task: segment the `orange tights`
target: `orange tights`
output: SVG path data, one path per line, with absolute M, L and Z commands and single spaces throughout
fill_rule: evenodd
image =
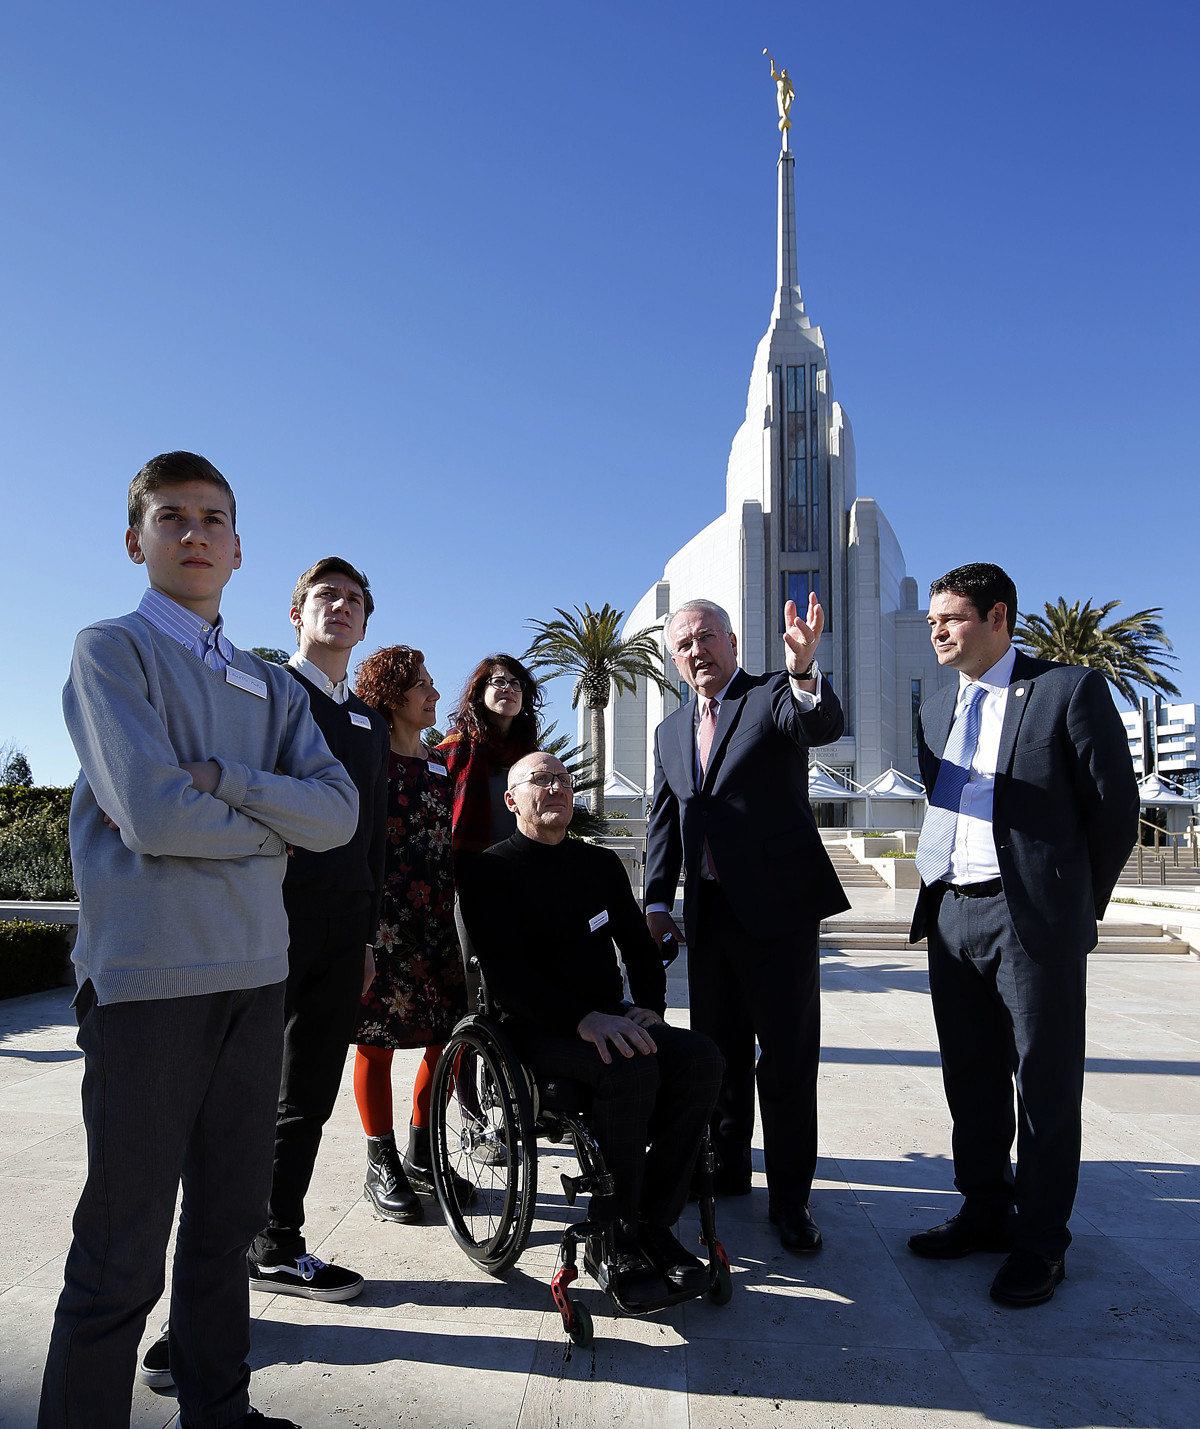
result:
M 364 1131 L 368 1136 L 381 1136 L 393 1130 L 393 1112 L 391 1078 L 392 1048 L 359 1045 L 356 1050 L 354 1069 L 354 1093 Z M 413 1093 L 412 1126 L 420 1128 L 427 1125 L 433 1072 L 441 1052 L 441 1045 L 427 1048 L 414 1080 Z

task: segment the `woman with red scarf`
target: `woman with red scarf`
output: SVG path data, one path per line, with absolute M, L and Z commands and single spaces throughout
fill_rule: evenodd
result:
M 515 762 L 538 747 L 542 693 L 530 672 L 513 656 L 498 654 L 482 660 L 469 678 L 451 721 L 451 731 L 437 748 L 445 760 L 452 787 L 452 843 L 454 854 L 481 852 L 515 831 L 515 817 L 504 802 L 508 771 Z
M 455 858 L 483 851 L 516 831 L 516 819 L 503 800 L 510 766 L 539 746 L 542 693 L 534 677 L 522 663 L 508 654 L 495 654 L 481 661 L 468 679 L 451 722 L 451 732 L 436 748 L 445 760 L 452 791 L 452 847 Z M 455 918 L 466 969 L 468 1003 L 473 1012 L 478 1006 L 479 978 L 456 903 Z

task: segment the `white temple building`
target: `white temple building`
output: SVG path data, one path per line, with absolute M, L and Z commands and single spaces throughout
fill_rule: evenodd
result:
M 827 617 L 819 660 L 844 706 L 847 725 L 843 739 L 818 751 L 823 766 L 863 786 L 892 769 L 916 776 L 916 713 L 923 698 L 956 675 L 939 667 L 929 642 L 922 591 L 906 571 L 900 544 L 876 500 L 857 493 L 854 443 L 849 417 L 834 396 L 824 337 L 806 314 L 798 280 L 793 155 L 785 146 L 778 159 L 777 285 L 771 320 L 754 357 L 743 423 L 733 438 L 726 474 L 725 511 L 667 560 L 662 576 L 636 604 L 623 628 L 626 635 L 664 622 L 669 611 L 696 597 L 713 599 L 730 613 L 742 666 L 752 673 L 783 668 L 782 611 L 788 597 L 805 611 L 809 590 L 815 590 Z M 653 784 L 653 733 L 660 719 L 678 706 L 680 696 L 639 685 L 637 695 L 614 698 L 605 716 L 611 774 L 649 795 Z M 846 813 L 815 799 L 820 822 L 842 822 Z M 586 714 L 580 709 L 579 743 L 587 743 Z M 962 553 L 947 553 L 947 568 Z

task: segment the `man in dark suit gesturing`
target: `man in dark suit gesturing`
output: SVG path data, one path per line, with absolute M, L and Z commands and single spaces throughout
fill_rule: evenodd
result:
M 1061 1281 L 1079 1170 L 1085 1047 L 1086 956 L 1097 942 L 1097 924 L 1136 837 L 1139 801 L 1126 735 L 1103 676 L 1098 671 L 1032 659 L 1011 646 L 1018 601 L 1013 581 L 996 565 L 977 563 L 957 568 L 933 583 L 928 620 L 938 663 L 958 670 L 959 682 L 932 695 L 921 709 L 919 759 L 929 803 L 916 858 L 922 881 L 910 937 L 928 937 L 930 987 L 953 1130 L 955 1183 L 965 1202 L 952 1220 L 909 1239 L 910 1249 L 926 1258 L 951 1259 L 977 1251 L 1010 1251 L 991 1288 L 992 1298 L 1015 1307 L 1044 1303 Z M 1015 1177 L 1010 1157 L 1014 1132 L 1018 1145 Z
M 655 735 L 655 786 L 649 821 L 646 893 L 648 926 L 657 940 L 679 931 L 671 916 L 681 865 L 685 870 L 684 920 L 687 932 L 691 1026 L 717 1042 L 727 1069 L 712 1121 L 718 1193 L 747 1194 L 751 1188 L 756 1035 L 760 1049 L 757 1072 L 771 1218 L 790 1252 L 816 1252 L 822 1239 L 807 1206 L 817 1159 L 816 1086 L 820 1046 L 818 943 L 820 919 L 850 907 L 816 829 L 808 797 L 808 749 L 835 741 L 845 727 L 840 703 L 816 662 L 825 615 L 813 596 L 804 621 L 791 600 L 785 607 L 786 672 L 753 676 L 738 668 L 736 639 L 725 611 L 708 601 L 688 602 L 667 623 L 667 644 L 680 675 L 699 697 L 662 721 Z

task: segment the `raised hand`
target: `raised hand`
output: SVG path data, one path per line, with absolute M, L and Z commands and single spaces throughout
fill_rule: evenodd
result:
M 785 661 L 789 674 L 806 670 L 816 657 L 824 625 L 824 612 L 814 593 L 810 592 L 806 621 L 800 618 L 796 604 L 792 599 L 785 603 L 784 618 L 784 638 L 786 649 Z

